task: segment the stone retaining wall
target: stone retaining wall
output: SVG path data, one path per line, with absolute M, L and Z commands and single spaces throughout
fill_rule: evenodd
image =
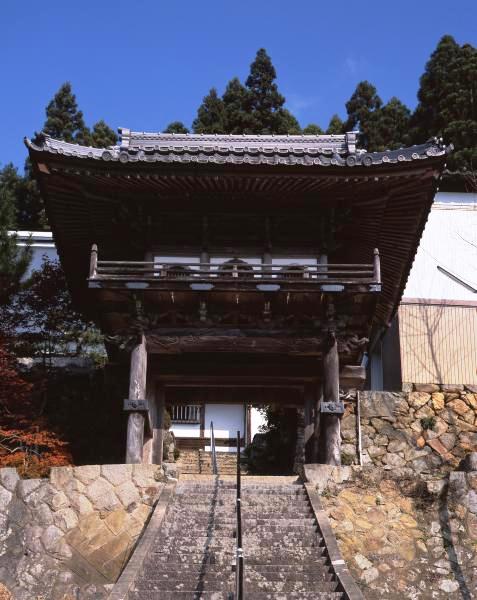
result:
M 150 515 L 151 509 L 165 481 L 163 469 L 159 465 L 111 465 L 52 468 L 49 479 L 20 479 L 15 469 L 0 469 L 0 582 L 8 589 L 15 600 L 69 600 L 106 598 L 112 583 L 116 581 Z
M 454 469 L 466 454 L 477 449 L 477 389 L 472 386 L 416 385 L 412 392 L 360 392 L 359 397 L 361 412 L 362 452 L 362 465 L 370 464 L 387 469 L 401 469 L 424 474 L 438 471 L 447 472 Z M 344 464 L 358 463 L 356 400 L 352 398 L 346 402 L 346 409 L 342 422 L 342 455 Z

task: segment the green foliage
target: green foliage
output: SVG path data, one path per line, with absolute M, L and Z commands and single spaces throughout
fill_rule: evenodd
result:
M 10 163 L 0 170 L 0 191 L 4 189 L 13 198 L 15 211 L 15 215 L 13 228 L 28 230 L 42 230 L 47 228 L 47 223 L 44 209 L 44 205 L 39 193 L 37 185 L 32 175 L 30 161 L 28 157 L 25 163 L 25 173 L 23 176 L 18 173 L 18 169 Z
M 194 132 L 200 134 L 200 133 L 207 134 L 224 133 L 225 129 L 225 109 L 223 101 L 218 95 L 216 89 L 212 88 L 207 96 L 204 97 L 203 101 L 198 110 L 197 116 L 192 125 Z
M 84 322 L 80 314 L 74 310 L 64 274 L 58 262 L 44 257 L 41 269 L 33 271 L 28 282 L 13 300 L 10 312 L 10 326 L 19 328 L 17 352 L 25 356 L 40 356 L 45 368 L 51 368 L 53 356 L 89 356 L 98 363 L 104 354 L 102 337 L 92 324 Z
M 446 142 L 452 142 L 455 146 L 455 150 L 449 157 L 449 169 L 458 171 L 477 170 L 477 49 L 470 44 L 458 45 L 452 36 L 444 35 L 426 65 L 424 73 L 421 77 L 418 97 L 419 103 L 412 118 L 414 142 L 419 142 L 432 136 L 443 137 Z
M 248 92 L 236 76 L 228 83 L 222 98 L 225 110 L 225 132 L 231 134 L 241 134 L 250 131 L 252 126 L 251 117 L 247 110 Z
M 13 295 L 17 293 L 21 286 L 21 281 L 27 271 L 31 258 L 31 249 L 29 245 L 22 247 L 17 246 L 17 235 L 9 235 L 9 230 L 15 229 L 16 223 L 14 200 L 14 195 L 7 185 L 5 185 L 0 181 L 0 307 L 3 307 L 11 301 Z
M 59 89 L 52 100 L 48 104 L 46 110 L 46 120 L 43 127 L 44 132 L 54 138 L 63 140 L 67 142 L 88 143 L 90 139 L 90 133 L 86 126 L 83 117 L 83 113 L 78 108 L 75 95 L 73 94 L 70 82 L 65 82 Z
M 321 135 L 324 133 L 322 129 L 319 125 L 313 123 L 309 123 L 303 130 L 302 133 L 308 135 Z
M 429 417 L 425 417 L 421 418 L 420 422 L 423 429 L 426 430 L 433 429 L 436 423 L 436 419 L 433 415 Z
M 117 136 L 113 130 L 106 124 L 104 120 L 101 120 L 94 124 L 91 134 L 90 141 L 90 145 L 95 146 L 93 147 L 103 148 L 117 144 Z
M 189 129 L 184 125 L 182 121 L 173 121 L 165 128 L 164 133 L 172 133 L 185 134 L 189 133 Z
M 281 111 L 285 102 L 284 96 L 279 93 L 277 85 L 275 82 L 276 76 L 276 71 L 265 49 L 262 48 L 258 50 L 255 58 L 250 67 L 250 73 L 246 80 L 245 85 L 248 91 L 246 104 L 251 120 L 250 128 L 252 133 L 262 133 L 266 134 L 279 133 L 282 127 L 281 120 L 283 117 Z
M 345 124 L 337 114 L 334 114 L 331 118 L 326 131 L 327 134 L 343 134 L 345 131 Z
M 383 105 L 375 87 L 367 80 L 359 83 L 355 91 L 346 105 L 348 118 L 344 126 L 346 131 L 359 129 L 361 144 L 369 151 L 380 151 L 398 148 L 410 143 L 409 129 L 411 112 L 403 103 L 395 97 L 391 98 L 387 104 Z
M 257 434 L 251 444 L 246 448 L 245 453 L 250 471 L 261 474 L 288 474 L 292 473 L 295 451 L 297 424 L 296 409 L 277 405 L 268 405 L 260 409 L 266 418 L 262 433 Z

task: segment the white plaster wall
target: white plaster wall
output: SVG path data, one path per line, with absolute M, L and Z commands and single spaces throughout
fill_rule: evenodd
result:
M 190 424 L 172 423 L 170 429 L 176 437 L 193 438 L 200 438 L 200 424 Z
M 235 438 L 238 430 L 243 437 L 244 430 L 245 410 L 244 405 L 234 404 L 205 404 L 205 437 L 210 437 L 210 423 L 213 422 L 214 428 L 214 433 L 216 438 Z M 221 446 L 217 446 L 217 451 L 235 451 L 235 449 Z M 204 449 L 210 450 L 210 446 Z
M 404 298 L 414 298 L 477 301 L 477 294 L 457 283 L 437 269 L 438 265 L 442 267 L 464 281 L 477 290 L 477 193 L 460 193 L 442 192 L 437 194 L 424 231 L 404 293 Z
M 252 407 L 251 410 L 251 438 L 252 442 L 255 434 L 261 432 L 261 427 L 265 425 L 265 421 L 264 417 L 260 411 L 256 408 Z

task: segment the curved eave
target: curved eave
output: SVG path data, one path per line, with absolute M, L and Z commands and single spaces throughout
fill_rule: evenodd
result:
M 228 165 L 294 167 L 313 167 L 368 168 L 401 165 L 439 158 L 445 160 L 445 155 L 452 150 L 452 146 L 445 146 L 436 138 L 423 144 L 389 151 L 368 153 L 363 151 L 350 152 L 317 144 L 304 144 L 301 139 L 289 135 L 286 143 L 270 144 L 269 142 L 237 145 L 232 141 L 228 144 L 222 142 L 215 145 L 204 140 L 202 144 L 197 141 L 198 135 L 192 143 L 172 143 L 147 146 L 114 146 L 107 148 L 93 148 L 56 140 L 47 136 L 42 136 L 38 144 L 28 139 L 24 140 L 32 155 L 52 155 L 67 161 L 78 159 L 90 164 L 104 163 L 110 165 L 115 163 L 132 166 L 137 164 L 152 165 L 156 164 L 205 165 Z

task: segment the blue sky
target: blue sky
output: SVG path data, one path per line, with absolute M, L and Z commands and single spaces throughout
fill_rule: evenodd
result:
M 469 42 L 477 46 L 477 4 L 475 0 L 403 0 L 392 2 L 369 0 L 365 2 L 310 0 L 243 0 L 232 2 L 228 0 L 81 0 L 0 0 L 0 53 L 2 68 L 0 103 L 1 133 L 0 166 L 10 161 L 22 166 L 25 154 L 22 137 L 42 128 L 45 107 L 62 82 L 70 80 L 88 125 L 103 117 L 113 127 L 123 126 L 138 130 L 161 131 L 171 120 L 182 120 L 189 126 L 203 97 L 213 85 L 221 92 L 230 78 L 237 76 L 244 80 L 258 47 L 266 47 L 277 70 L 279 89 L 287 97 L 287 104 L 303 126 L 313 121 L 325 127 L 334 112 L 345 115 L 345 105 L 359 80 L 369 79 L 385 101 L 395 94 L 412 109 L 415 105 L 419 78 L 426 62 L 441 36 L 449 32 L 460 43 Z

